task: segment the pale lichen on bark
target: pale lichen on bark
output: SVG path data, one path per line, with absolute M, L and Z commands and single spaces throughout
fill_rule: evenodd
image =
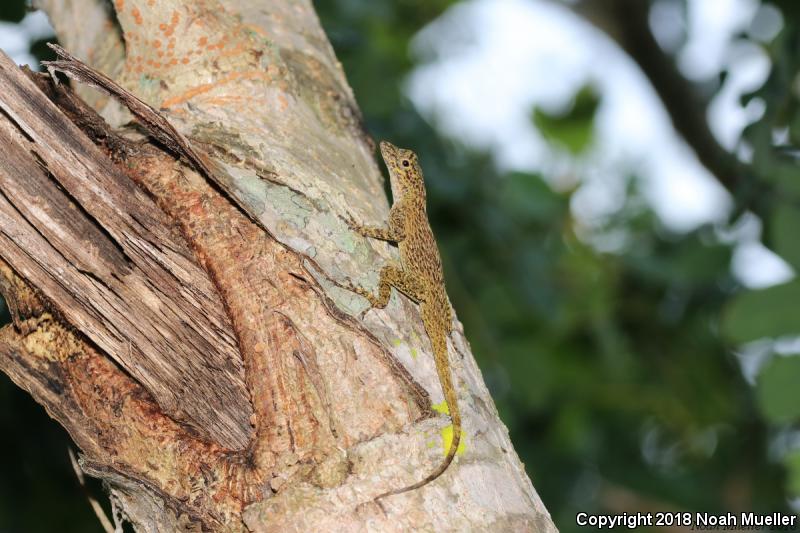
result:
M 163 381 L 137 382 L 86 341 L 84 331 L 59 330 L 59 338 L 70 334 L 71 356 L 53 362 L 26 348 L 23 320 L 40 317 L 47 328 L 65 328 L 70 316 L 44 317 L 49 304 L 21 305 L 14 327 L 4 330 L 4 370 L 34 394 L 71 433 L 84 455 L 84 470 L 107 480 L 132 521 L 144 532 L 191 523 L 217 530 L 287 531 L 332 530 L 556 530 L 514 451 L 458 324 L 450 352 L 464 418 L 466 448 L 443 478 L 417 492 L 389 499 L 382 507 L 368 503 L 376 494 L 414 482 L 440 460 L 447 418 L 432 416 L 431 406 L 442 399 L 427 339 L 414 304 L 395 294 L 387 309 L 359 315 L 367 304 L 334 284 L 348 280 L 374 286 L 381 266 L 397 257 L 390 247 L 365 240 L 349 230 L 344 220 L 349 212 L 363 222 L 380 223 L 389 209 L 371 142 L 363 131 L 353 95 L 309 1 L 117 0 L 107 7 L 104 2 L 37 0 L 52 17 L 62 43 L 162 113 L 221 172 L 213 176 L 217 184 L 155 147 L 125 140 L 109 130 L 96 135 L 128 175 L 168 218 L 210 278 L 207 289 L 217 294 L 239 353 L 232 357 L 243 366 L 250 427 L 241 429 L 248 438 L 221 442 L 209 428 L 198 427 L 198 414 L 181 420 L 181 410 L 163 412 L 157 392 Z M 28 302 L 29 279 L 0 251 L 11 266 L 1 270 L 11 301 Z M 112 123 L 125 116 L 108 97 L 93 97 L 91 101 Z M 104 31 L 70 26 L 83 10 L 105 23 Z M 50 371 L 64 380 L 56 394 L 40 377 Z M 79 373 L 103 376 L 104 386 L 92 389 Z M 35 361 L 43 370 L 26 374 L 26 360 Z M 85 132 L 97 128 L 86 118 Z

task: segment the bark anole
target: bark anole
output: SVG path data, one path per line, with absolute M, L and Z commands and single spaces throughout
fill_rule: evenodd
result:
M 381 142 L 380 150 L 389 171 L 391 187 L 394 201 L 389 214 L 388 228 L 369 227 L 357 223 L 351 219 L 348 224 L 355 231 L 367 237 L 397 243 L 400 256 L 400 266 L 384 266 L 380 273 L 377 296 L 362 288 L 351 286 L 352 290 L 366 298 L 374 308 L 382 308 L 388 305 L 392 286 L 419 304 L 424 327 L 431 343 L 438 375 L 453 427 L 453 437 L 445 459 L 432 473 L 417 483 L 381 494 L 375 500 L 420 488 L 439 477 L 452 462 L 457 451 L 461 435 L 461 420 L 448 357 L 447 340 L 452 328 L 452 311 L 445 290 L 441 258 L 427 217 L 426 204 L 426 192 L 421 169 L 416 154 L 409 150 L 398 148 L 387 142 Z

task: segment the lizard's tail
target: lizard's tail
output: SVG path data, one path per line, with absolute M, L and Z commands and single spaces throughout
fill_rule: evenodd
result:
M 445 472 L 454 459 L 460 442 L 461 434 L 461 419 L 448 359 L 446 335 L 442 334 L 432 340 L 434 355 L 438 375 L 448 407 L 453 429 L 453 436 L 446 457 L 438 467 L 429 475 L 417 483 L 398 489 L 386 492 L 376 497 L 376 501 L 385 497 L 400 494 L 420 488 L 436 479 Z

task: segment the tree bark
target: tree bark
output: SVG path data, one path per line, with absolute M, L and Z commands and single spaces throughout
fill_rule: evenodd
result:
M 103 76 L 68 59 L 52 65 L 111 94 L 55 85 L 47 76 L 24 72 L 0 56 L 0 286 L 14 320 L 0 332 L 0 367 L 68 430 L 81 452 L 81 469 L 107 482 L 117 521 L 128 520 L 139 531 L 340 531 L 471 530 L 556 531 L 513 449 L 457 322 L 450 349 L 464 422 L 465 449 L 442 477 L 422 489 L 374 503 L 372 497 L 421 479 L 442 459 L 449 421 L 431 408 L 443 398 L 416 305 L 396 293 L 385 310 L 368 310 L 365 300 L 340 287 L 348 281 L 374 289 L 380 267 L 396 259 L 396 250 L 350 232 L 344 216 L 379 225 L 389 212 L 371 142 L 365 135 L 351 91 L 309 1 L 116 0 L 112 8 L 100 0 L 42 0 L 63 45 L 90 67 L 103 72 L 122 87 L 108 91 Z

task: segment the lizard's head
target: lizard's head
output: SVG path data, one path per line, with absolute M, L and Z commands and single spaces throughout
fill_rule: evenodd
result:
M 389 172 L 391 189 L 395 201 L 400 198 L 410 193 L 416 194 L 424 199 L 425 191 L 422 172 L 417 156 L 413 151 L 399 148 L 383 140 L 380 144 L 380 150 Z

